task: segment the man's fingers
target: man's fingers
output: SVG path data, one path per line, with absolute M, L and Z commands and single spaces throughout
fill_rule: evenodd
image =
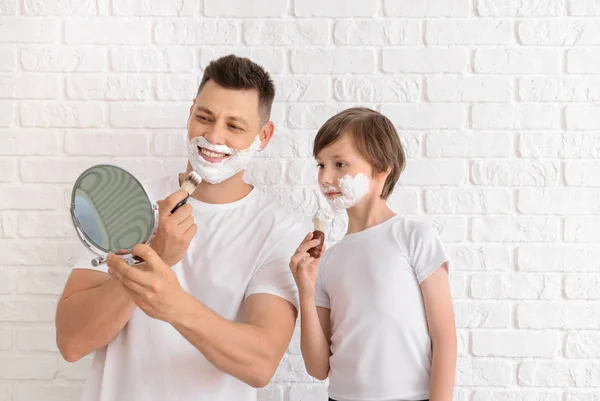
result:
M 190 215 L 189 215 L 182 221 L 178 223 L 178 230 L 180 230 L 184 232 L 188 230 L 194 223 L 194 217 Z M 177 213 L 179 211 L 178 209 Z
M 109 255 L 107 263 L 110 269 L 117 273 L 122 277 L 127 280 L 132 281 L 141 285 L 144 285 L 146 280 L 146 273 L 142 270 L 137 267 L 131 266 L 121 258 L 115 255 Z
M 176 224 L 180 224 L 192 215 L 193 209 L 192 205 L 188 203 L 186 203 L 175 211 L 172 216 L 173 222 Z
M 156 203 L 159 207 L 159 214 L 164 215 L 169 215 L 174 207 L 181 201 L 187 197 L 188 193 L 183 190 L 178 190 L 163 200 Z
M 158 255 L 150 246 L 143 244 L 136 244 L 132 249 L 132 254 L 139 257 L 145 261 L 147 266 L 156 266 L 157 263 L 162 263 L 162 259 Z
M 123 284 L 125 288 L 130 294 L 139 296 L 143 292 L 143 287 L 131 280 L 126 277 L 119 271 L 115 269 L 111 268 L 109 270 L 109 274 L 118 280 Z

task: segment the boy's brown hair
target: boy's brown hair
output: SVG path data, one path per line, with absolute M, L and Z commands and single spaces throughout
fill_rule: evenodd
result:
M 205 69 L 196 96 L 197 96 L 208 81 L 212 80 L 220 86 L 227 89 L 248 90 L 257 90 L 259 95 L 259 113 L 263 124 L 269 120 L 273 101 L 275 96 L 275 86 L 268 72 L 256 63 L 245 57 L 239 57 L 232 54 L 211 61 Z
M 360 154 L 370 163 L 376 173 L 386 172 L 391 167 L 391 171 L 386 180 L 380 197 L 386 199 L 390 196 L 398 179 L 405 166 L 405 153 L 398 134 L 392 122 L 387 117 L 372 109 L 361 107 L 347 109 L 329 118 L 318 131 L 314 142 L 313 155 L 315 159 L 320 151 L 334 143 L 347 133 L 352 136 Z

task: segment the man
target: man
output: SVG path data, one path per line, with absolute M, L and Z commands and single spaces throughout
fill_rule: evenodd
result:
M 248 59 L 228 56 L 213 61 L 206 68 L 188 118 L 189 160 L 186 173 L 145 183 L 149 194 L 159 205 L 159 225 L 151 246 L 137 245 L 132 251 L 146 262 L 133 268 L 112 254 L 106 266 L 91 267 L 89 255 L 84 255 L 70 275 L 57 309 L 56 322 L 58 347 L 66 361 L 75 361 L 95 351 L 90 376 L 83 391 L 83 401 L 254 400 L 256 389 L 269 383 L 291 339 L 297 312 L 297 291 L 288 266 L 291 255 L 308 230 L 262 192 L 243 181 L 244 170 L 253 155 L 267 146 L 275 130 L 269 118 L 275 90 L 268 73 Z M 203 180 L 187 203 L 171 215 L 170 210 L 187 195 L 179 188 L 184 178 L 193 168 Z

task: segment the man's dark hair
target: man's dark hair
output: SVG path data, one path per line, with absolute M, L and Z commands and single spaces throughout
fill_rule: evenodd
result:
M 210 79 L 220 86 L 227 89 L 248 90 L 257 90 L 259 95 L 259 113 L 261 118 L 261 122 L 265 123 L 269 120 L 273 101 L 275 96 L 275 86 L 269 74 L 264 68 L 247 58 L 236 56 L 232 54 L 211 61 L 205 69 L 197 92 L 197 96 Z

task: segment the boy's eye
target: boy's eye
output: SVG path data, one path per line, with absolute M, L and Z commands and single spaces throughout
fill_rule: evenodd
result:
M 317 164 L 317 168 L 320 169 L 322 169 L 323 168 L 323 164 Z
M 337 162 L 336 165 L 337 167 L 342 168 L 346 166 L 346 164 L 342 162 Z

